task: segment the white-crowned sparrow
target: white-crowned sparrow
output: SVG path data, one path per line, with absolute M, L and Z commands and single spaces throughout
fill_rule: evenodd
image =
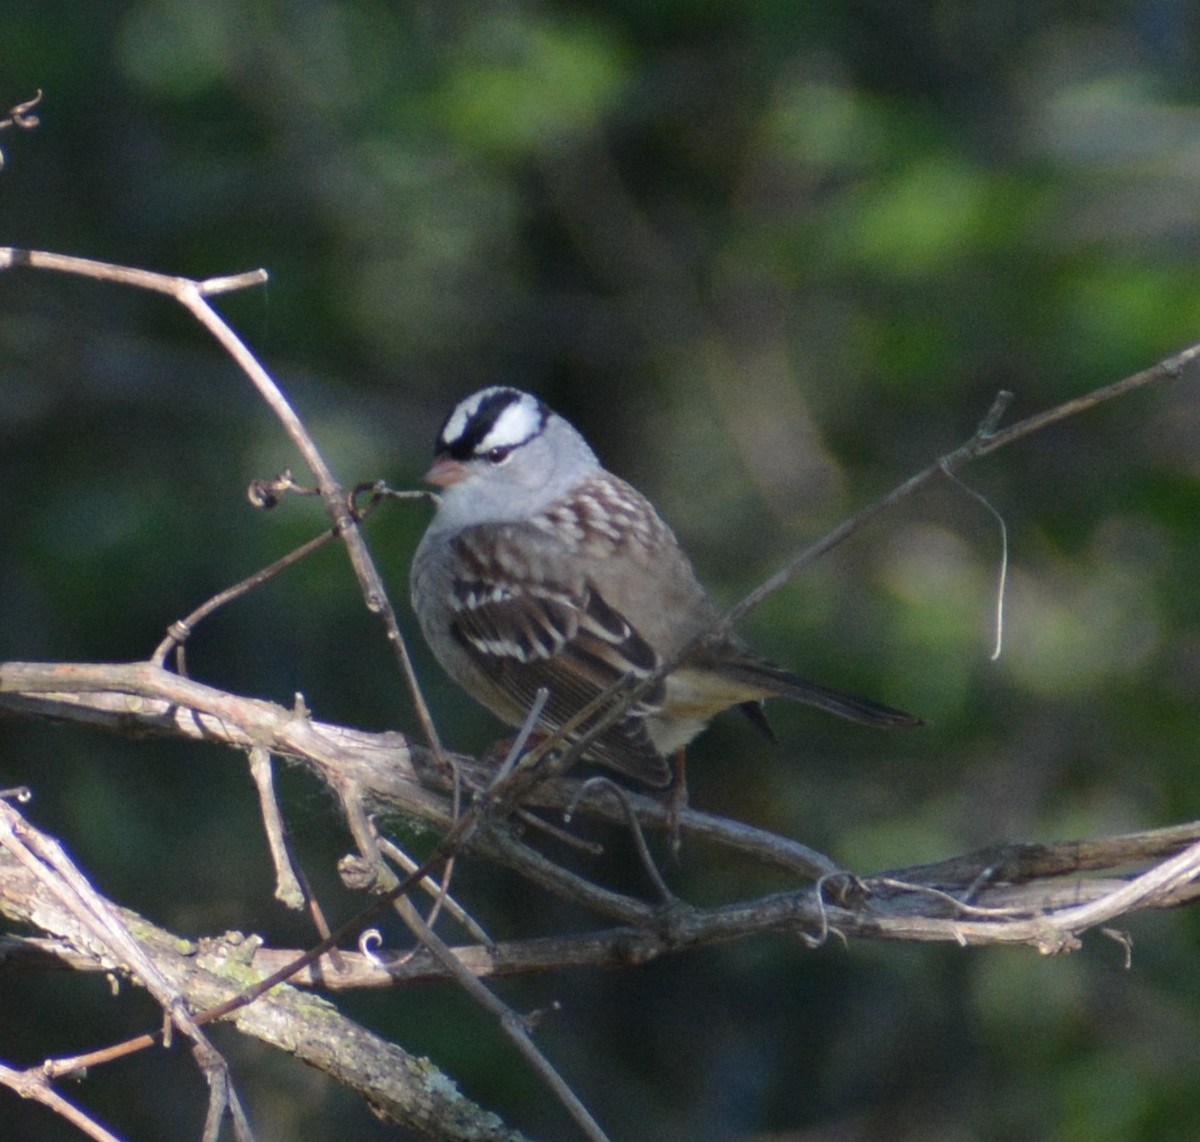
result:
M 441 503 L 414 556 L 411 601 L 435 657 L 460 686 L 510 725 L 521 725 L 540 686 L 550 692 L 540 723 L 555 729 L 619 678 L 643 677 L 713 626 L 718 614 L 673 533 L 644 496 L 604 468 L 574 427 L 526 392 L 494 386 L 470 395 L 453 409 L 438 435 L 435 460 L 424 478 L 443 489 Z M 760 660 L 735 639 L 706 640 L 588 748 L 588 758 L 648 785 L 663 787 L 672 779 L 668 757 L 694 737 L 717 712 L 738 705 L 765 729 L 760 700 L 778 695 L 872 726 L 901 727 L 920 724 L 920 719 L 874 702 L 829 690 Z

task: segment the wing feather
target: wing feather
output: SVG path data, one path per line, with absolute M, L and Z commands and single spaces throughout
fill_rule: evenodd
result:
M 496 544 L 494 532 L 487 545 L 474 543 L 471 528 L 455 539 L 456 571 L 452 601 L 451 633 L 471 653 L 476 664 L 495 685 L 528 708 L 541 686 L 550 694 L 541 720 L 545 728 L 556 729 L 607 688 L 624 679 L 644 677 L 659 666 L 659 656 L 634 627 L 606 602 L 587 578 L 554 573 L 554 559 L 546 560 L 551 574 L 517 576 L 515 561 L 504 559 L 504 543 Z M 670 768 L 654 746 L 644 719 L 661 709 L 662 686 L 645 696 L 588 748 L 588 757 L 644 783 L 660 786 L 670 783 Z

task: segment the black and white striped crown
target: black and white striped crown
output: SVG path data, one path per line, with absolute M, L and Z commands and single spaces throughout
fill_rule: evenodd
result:
M 530 394 L 510 387 L 492 386 L 474 393 L 457 404 L 444 423 L 437 437 L 437 452 L 461 461 L 479 457 L 500 459 L 541 433 L 551 412 L 540 400 Z

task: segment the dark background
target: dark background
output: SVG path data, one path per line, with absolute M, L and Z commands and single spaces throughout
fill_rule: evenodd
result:
M 968 436 L 1001 387 L 1022 416 L 1115 380 L 1200 337 L 1200 27 L 1183 0 L 1087 4 L 643 0 L 604 3 L 7 2 L 0 14 L 0 108 L 46 91 L 38 130 L 0 135 L 0 241 L 200 277 L 267 267 L 271 284 L 218 303 L 291 396 L 343 481 L 416 483 L 439 421 L 457 397 L 499 379 L 533 389 L 576 422 L 611 466 L 650 493 L 687 543 L 719 601 L 732 602 L 797 548 Z M 1195 379 L 1138 394 L 1025 441 L 964 473 L 1006 517 L 1012 541 L 1004 657 L 989 662 L 1000 539 L 982 507 L 947 485 L 931 489 L 863 532 L 750 617 L 742 631 L 760 650 L 806 674 L 920 712 L 932 725 L 917 734 L 884 736 L 802 710 L 778 709 L 776 749 L 727 718 L 691 751 L 692 802 L 799 838 L 862 872 L 947 856 L 1005 838 L 1066 839 L 1168 824 L 1197 816 L 1200 403 Z M 1133 965 L 1102 935 L 1053 960 L 1029 951 L 758 940 L 628 970 L 506 982 L 499 990 L 522 1011 L 562 1001 L 538 1038 L 616 1139 L 1190 1139 L 1200 1118 L 1198 917 L 1185 911 L 1132 920 Z M 172 302 L 109 285 L 20 271 L 0 277 L 0 659 L 113 661 L 146 657 L 171 621 L 322 527 L 319 505 L 294 501 L 265 516 L 247 506 L 245 484 L 299 461 L 233 364 Z M 61 838 L 106 894 L 188 937 L 240 928 L 298 947 L 311 933 L 276 905 L 252 788 L 236 754 L 0 723 L 0 785 L 30 784 L 32 819 Z M 287 703 L 300 690 L 317 717 L 375 729 L 416 727 L 402 684 L 340 552 L 332 548 L 205 624 L 189 650 L 199 680 Z M 356 1018 L 436 1062 L 515 1125 L 546 1138 L 572 1136 L 563 1113 L 468 1000 L 448 986 L 346 999 Z M 0 979 L 0 1059 L 22 1066 L 154 1026 L 152 1003 L 97 979 Z M 262 1140 L 394 1137 L 312 1071 L 222 1035 Z M 109 1066 L 70 1094 L 131 1140 L 194 1137 L 205 1091 L 184 1050 Z M 354 911 L 329 869 L 349 844 L 330 798 L 300 771 L 282 776 L 285 809 L 305 866 L 337 917 Z M 498 938 L 587 923 L 508 878 L 467 863 L 457 891 Z M 428 509 L 405 504 L 375 515 L 367 530 L 409 632 L 407 565 Z M 449 687 L 416 639 L 413 649 L 445 739 L 464 750 L 492 742 L 498 726 Z M 733 899 L 779 884 L 690 850 L 669 877 L 690 899 Z M 6 1138 L 77 1138 L 48 1113 L 0 1092 Z

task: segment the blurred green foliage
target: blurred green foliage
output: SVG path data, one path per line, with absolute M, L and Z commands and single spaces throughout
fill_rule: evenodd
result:
M 46 92 L 38 130 L 0 135 L 0 241 L 203 277 L 266 266 L 271 285 L 220 303 L 294 399 L 343 481 L 418 479 L 439 420 L 456 397 L 499 378 L 534 389 L 578 423 L 607 461 L 661 503 L 721 601 L 733 601 L 796 547 L 967 437 L 1001 387 L 1022 416 L 1135 371 L 1200 336 L 1200 115 L 1196 10 L 1181 0 L 1072 4 L 585 2 L 445 3 L 11 0 L 0 14 L 0 107 Z M 799 837 L 863 872 L 947 855 L 1002 839 L 1094 835 L 1194 818 L 1200 658 L 1200 397 L 1186 378 L 1061 425 L 965 472 L 1008 521 L 1012 549 L 1004 656 L 989 662 L 999 540 L 979 505 L 945 484 L 865 530 L 744 624 L 751 642 L 799 671 L 922 712 L 932 726 L 899 739 L 780 709 L 774 750 L 728 719 L 692 750 L 692 802 Z M 622 972 L 505 983 L 519 1009 L 563 1002 L 539 1036 L 615 1138 L 1192 1138 L 1200 1108 L 1194 915 L 1137 918 L 1132 971 L 1102 937 L 1058 961 L 1019 951 L 755 942 Z M 4 659 L 120 660 L 146 656 L 170 621 L 322 527 L 317 505 L 292 501 L 266 516 L 246 506 L 244 485 L 298 461 L 229 361 L 164 300 L 22 271 L 0 278 L 0 649 Z M 241 926 L 298 945 L 308 929 L 275 906 L 245 766 L 219 751 L 113 740 L 0 722 L 0 785 L 30 784 L 34 819 L 61 837 L 106 892 L 188 936 Z M 338 552 L 329 551 L 204 625 L 189 651 L 197 678 L 285 702 L 300 690 L 318 717 L 374 728 L 414 728 L 402 686 Z M 363 1021 L 431 1057 L 514 1124 L 546 1138 L 568 1136 L 563 1116 L 478 1011 L 448 987 L 348 1000 Z M 153 1025 L 150 1008 L 112 1004 L 99 981 L 22 981 L 0 980 L 6 1062 L 27 1063 Z M 360 1107 L 311 1075 L 229 1041 L 260 1139 L 390 1138 Z M 150 1059 L 95 1075 L 78 1095 L 126 1137 L 177 1139 L 203 1116 L 202 1086 L 185 1063 Z M 497 936 L 556 931 L 588 920 L 469 861 L 457 886 Z M 348 843 L 329 798 L 301 773 L 286 773 L 282 791 L 306 870 L 346 915 L 329 867 Z M 409 628 L 406 571 L 426 510 L 380 511 L 368 530 Z M 447 741 L 477 750 L 498 731 L 414 646 Z M 699 850 L 668 871 L 683 895 L 712 900 L 769 888 L 759 870 L 723 867 Z M 0 1094 L 8 1137 L 74 1138 L 46 1113 Z M 617 842 L 595 874 L 639 884 Z

